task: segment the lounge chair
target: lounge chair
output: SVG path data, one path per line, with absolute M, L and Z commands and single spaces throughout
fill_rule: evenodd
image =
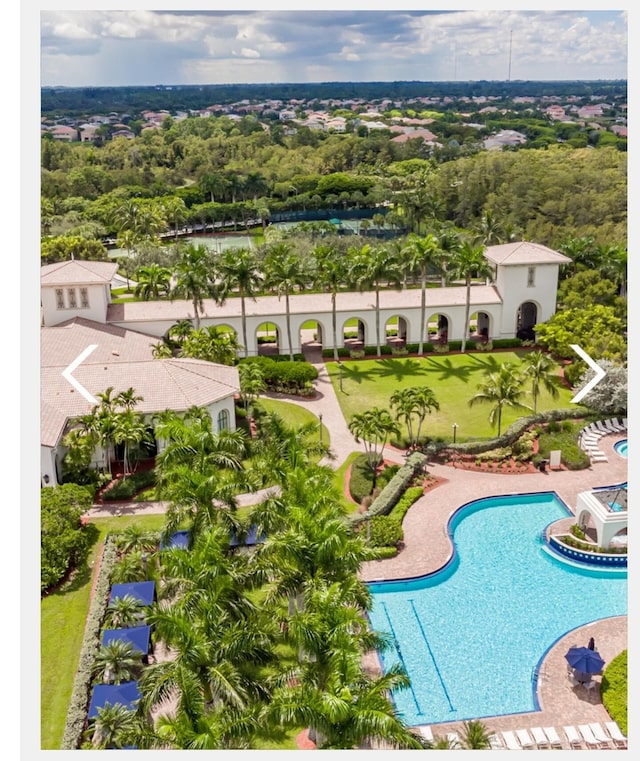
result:
M 581 737 L 578 733 L 574 726 L 564 726 L 563 729 L 567 739 L 571 748 L 582 748 L 582 741 Z
M 585 427 L 582 431 L 590 435 L 594 435 L 598 437 L 598 438 L 605 434 L 602 429 L 598 428 L 596 424 L 592 423 Z
M 628 422 L 626 417 L 623 417 L 621 420 L 621 424 L 623 425 L 624 429 L 627 429 L 628 427 Z
M 600 420 L 601 421 L 596 421 L 596 425 L 603 433 L 603 435 L 608 435 L 615 432 L 614 429 L 612 429 L 607 426 L 606 426 L 604 422 Z
M 531 749 L 535 747 L 534 741 L 527 730 L 528 729 L 516 729 L 516 735 L 519 742 L 523 749 Z
M 547 748 L 550 746 L 550 742 L 541 727 L 532 727 L 530 730 L 536 745 L 539 748 Z
M 614 431 L 621 432 L 625 430 L 619 423 L 616 418 L 612 418 L 605 421 L 605 425 L 613 429 Z
M 489 741 L 491 750 L 504 750 L 505 746 L 504 745 L 497 734 L 493 733 L 488 736 Z
M 511 731 L 503 731 L 502 736 L 505 742 L 506 746 L 508 750 L 521 750 L 522 747 L 516 738 L 516 735 Z
M 601 725 L 597 722 L 593 722 L 589 724 L 589 725 L 595 737 L 599 742 L 602 747 L 610 748 L 615 745 L 612 739 L 605 731 Z
M 621 731 L 617 723 L 613 721 L 608 721 L 610 722 L 605 722 L 605 726 L 611 736 L 614 743 L 617 747 L 623 748 L 627 748 L 627 739 Z
M 553 727 L 544 727 L 543 731 L 551 747 L 560 748 L 562 747 L 562 743 L 560 738 L 555 728 Z
M 423 725 L 418 727 L 421 735 L 424 739 L 430 742 L 434 741 L 433 733 L 430 726 L 426 725 Z
M 586 725 L 578 725 L 578 729 L 583 739 L 588 747 L 595 748 L 601 748 L 601 743 L 595 736 L 589 725 Z
M 595 452 L 591 452 L 590 457 L 593 462 L 608 462 L 608 458 L 607 457 L 603 452 L 599 451 Z
M 460 749 L 461 745 L 460 738 L 457 732 L 450 732 L 446 734 L 450 749 Z

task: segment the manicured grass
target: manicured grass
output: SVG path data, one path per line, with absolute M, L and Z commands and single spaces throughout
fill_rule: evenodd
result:
M 318 417 L 308 410 L 296 404 L 283 401 L 265 398 L 261 398 L 256 402 L 256 406 L 260 406 L 265 412 L 276 414 L 282 418 L 286 425 L 293 427 L 298 427 L 312 422 L 318 424 Z M 322 442 L 330 444 L 329 431 L 323 422 L 322 427 Z
M 334 477 L 334 485 L 340 496 L 340 499 L 349 512 L 355 512 L 359 506 L 345 497 L 344 490 L 346 475 L 348 469 L 356 459 L 360 456 L 361 452 L 352 452 L 345 460 L 340 467 L 336 469 Z
M 452 439 L 452 423 L 458 423 L 456 441 L 461 442 L 495 437 L 497 430 L 489 425 L 490 404 L 477 404 L 470 408 L 468 403 L 488 374 L 498 369 L 499 365 L 508 362 L 518 365 L 525 352 L 520 350 L 511 352 L 475 353 L 436 355 L 418 358 L 414 357 L 366 360 L 343 360 L 343 394 L 339 390 L 339 372 L 337 363 L 327 362 L 327 368 L 347 422 L 355 415 L 373 407 L 389 408 L 389 397 L 398 389 L 421 385 L 429 386 L 433 390 L 441 410 L 431 412 L 423 426 L 423 434 L 433 438 Z M 554 400 L 546 391 L 541 391 L 538 400 L 538 411 L 572 407 L 573 391 L 561 385 L 559 396 Z M 533 413 L 523 410 L 506 408 L 502 414 L 502 432 L 518 418 Z M 532 406 L 530 386 L 525 385 L 524 403 Z
M 108 518 L 96 518 L 91 522 L 98 528 L 99 536 L 93 546 L 86 566 L 78 572 L 71 582 L 43 599 L 41 604 L 41 749 L 59 749 L 62 741 L 68 708 L 81 649 L 86 619 L 89 609 L 92 575 L 106 535 L 110 532 L 122 530 L 133 523 L 150 530 L 159 530 L 164 524 L 164 515 L 126 516 Z

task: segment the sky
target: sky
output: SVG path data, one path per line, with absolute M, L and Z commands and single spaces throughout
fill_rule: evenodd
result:
M 223 10 L 85 10 L 48 10 L 42 10 L 40 17 L 40 72 L 42 86 L 101 86 L 350 81 L 425 81 L 603 79 L 627 79 L 628 12 L 619 3 L 618 10 L 488 10 L 471 6 L 469 10 L 410 10 L 428 4 L 408 2 L 399 5 L 407 10 L 384 10 L 372 2 L 360 8 L 345 1 L 337 6 L 340 10 Z

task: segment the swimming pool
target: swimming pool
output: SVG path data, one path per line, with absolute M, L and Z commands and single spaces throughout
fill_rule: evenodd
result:
M 532 683 L 532 673 L 547 650 L 569 631 L 599 618 L 627 614 L 627 572 L 579 568 L 556 560 L 544 550 L 543 531 L 548 524 L 569 514 L 554 492 L 483 499 L 470 503 L 457 512 L 449 525 L 457 549 L 451 562 L 440 573 L 414 580 L 369 584 L 374 604 L 369 618 L 374 629 L 396 635 L 396 645 L 382 655 L 383 668 L 403 662 L 412 682 L 412 688 L 394 693 L 395 705 L 409 725 L 437 723 L 532 711 L 538 709 Z
M 614 444 L 614 449 L 616 453 L 623 457 L 627 458 L 627 445 L 628 439 L 623 439 Z

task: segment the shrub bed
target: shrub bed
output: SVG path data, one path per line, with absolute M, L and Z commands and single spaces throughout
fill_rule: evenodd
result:
M 305 361 L 291 360 L 286 357 L 277 359 L 273 357 L 258 356 L 241 359 L 240 362 L 249 362 L 258 364 L 262 369 L 265 384 L 268 390 L 288 394 L 302 394 L 309 393 L 312 389 L 312 383 L 318 378 L 318 371 L 313 365 Z
M 628 733 L 628 651 L 624 650 L 609 662 L 604 671 L 601 682 L 601 694 L 603 705 L 611 717 L 618 725 L 626 737 Z
M 126 500 L 133 498 L 136 493 L 149 488 L 155 485 L 155 472 L 152 468 L 151 470 L 145 470 L 125 476 L 114 483 L 101 494 L 102 501 Z
M 348 486 L 350 495 L 353 500 L 359 504 L 372 493 L 373 487 L 373 474 L 369 465 L 366 454 L 361 454 L 352 463 Z
M 411 505 L 424 493 L 421 486 L 409 487 L 388 515 L 377 515 L 370 519 L 370 540 L 372 545 L 376 547 L 393 547 L 397 549 L 399 545 L 404 539 L 402 524 L 403 519 Z

